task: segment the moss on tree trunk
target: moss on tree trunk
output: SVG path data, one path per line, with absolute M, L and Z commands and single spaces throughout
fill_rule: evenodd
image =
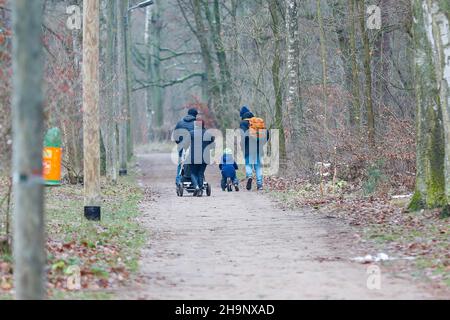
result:
M 444 129 L 438 81 L 436 77 L 433 39 L 429 38 L 432 18 L 431 11 L 427 0 L 414 0 L 414 29 L 413 27 L 415 46 L 415 73 L 417 108 L 417 163 L 416 190 L 409 206 L 410 210 L 428 209 L 447 206 L 447 201 L 445 195 L 445 174 L 444 169 L 445 147 Z

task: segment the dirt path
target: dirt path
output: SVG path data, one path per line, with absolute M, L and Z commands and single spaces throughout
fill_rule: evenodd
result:
M 149 243 L 143 252 L 140 268 L 142 281 L 122 294 L 121 298 L 130 299 L 400 299 L 432 298 L 429 294 L 406 279 L 384 273 L 381 265 L 381 290 L 368 290 L 367 285 L 367 266 L 349 262 L 349 258 L 359 253 L 352 245 L 352 231 L 333 220 L 321 219 L 305 212 L 286 212 L 278 209 L 266 195 L 255 192 L 226 193 L 220 190 L 218 168 L 208 168 L 207 179 L 213 186 L 213 197 L 194 198 L 187 196 L 180 198 L 176 196 L 174 182 L 174 167 L 168 154 L 139 155 L 139 165 L 142 173 L 141 184 L 158 193 L 157 201 L 144 203 L 142 222 L 151 231 Z

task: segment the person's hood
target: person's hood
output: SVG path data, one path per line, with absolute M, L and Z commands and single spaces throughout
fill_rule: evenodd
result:
M 244 118 L 244 115 L 250 112 L 249 108 L 247 106 L 243 106 L 241 109 L 240 114 L 241 118 Z
M 185 116 L 183 120 L 186 122 L 192 122 L 196 121 L 196 117 L 195 117 L 191 115 L 186 115 L 188 116 Z
M 249 111 L 241 115 L 242 119 L 249 119 L 254 117 L 254 114 L 251 112 Z
M 190 108 L 188 111 L 188 115 L 190 115 L 196 117 L 197 117 L 198 113 L 198 111 L 194 108 Z
M 229 164 L 233 164 L 234 162 L 234 160 L 233 155 L 229 154 L 224 154 L 223 157 L 223 163 Z

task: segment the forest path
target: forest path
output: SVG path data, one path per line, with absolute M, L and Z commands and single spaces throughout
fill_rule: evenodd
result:
M 142 204 L 143 215 L 140 220 L 150 232 L 149 242 L 143 251 L 140 263 L 140 280 L 119 294 L 119 298 L 128 299 L 414 299 L 432 298 L 427 292 L 422 290 L 409 280 L 383 273 L 382 265 L 381 290 L 368 290 L 367 285 L 367 265 L 352 263 L 348 260 L 357 254 L 357 249 L 352 247 L 352 231 L 347 227 L 337 224 L 335 220 L 322 218 L 300 211 L 284 211 L 277 208 L 266 194 L 246 191 L 229 193 L 221 191 L 219 173 L 217 167 L 208 167 L 206 179 L 213 185 L 212 197 L 193 198 L 190 194 L 182 198 L 175 196 L 175 168 L 168 154 L 146 154 L 137 156 L 141 173 L 140 185 L 158 194 L 155 201 L 147 201 Z

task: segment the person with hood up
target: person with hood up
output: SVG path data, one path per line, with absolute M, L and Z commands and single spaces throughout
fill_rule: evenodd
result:
M 238 166 L 234 159 L 232 151 L 228 148 L 224 150 L 224 152 L 223 157 L 221 163 L 219 164 L 219 168 L 221 171 L 222 176 L 221 185 L 222 190 L 225 191 L 227 187 L 227 180 L 230 179 L 234 185 L 236 191 L 239 191 L 239 180 L 237 177 L 236 170 L 238 170 Z
M 243 106 L 240 111 L 241 122 L 240 127 L 243 135 L 242 146 L 244 153 L 247 183 L 246 186 L 247 191 L 252 189 L 253 175 L 253 168 L 255 172 L 257 183 L 257 190 L 263 190 L 263 175 L 261 159 L 262 159 L 264 145 L 269 139 L 269 132 L 265 127 L 264 121 L 262 119 L 258 118 L 251 112 L 247 106 Z
M 177 187 L 181 182 L 182 176 L 181 178 L 183 152 L 186 151 L 189 145 L 190 141 L 183 141 L 183 136 L 190 137 L 190 132 L 194 130 L 194 124 L 197 119 L 198 111 L 194 108 L 189 108 L 187 116 L 180 120 L 177 124 L 174 130 L 173 139 L 176 143 L 178 147 L 178 163 L 176 181 Z

